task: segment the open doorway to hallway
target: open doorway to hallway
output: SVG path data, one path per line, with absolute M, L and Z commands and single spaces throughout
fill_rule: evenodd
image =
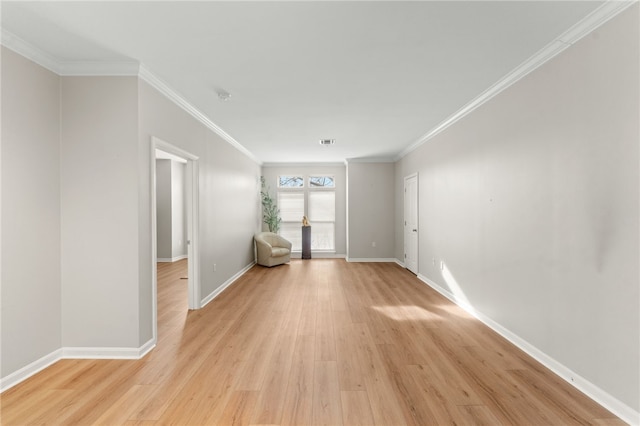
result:
M 199 257 L 198 243 L 199 239 L 199 201 L 198 157 L 190 153 L 157 138 L 151 137 L 151 222 L 152 236 L 151 241 L 152 263 L 152 306 L 153 338 L 157 341 L 160 316 L 166 314 L 158 309 L 166 309 L 167 303 L 160 303 L 160 275 L 170 270 L 172 275 L 169 279 L 175 290 L 172 294 L 183 294 L 183 298 L 175 305 L 175 309 L 181 309 L 184 314 L 190 309 L 199 309 L 201 305 L 198 261 Z M 172 274 L 179 274 L 176 279 Z M 162 285 L 168 285 L 163 280 Z M 186 287 L 186 292 L 180 289 Z
M 165 334 L 168 319 L 172 317 L 173 321 L 186 315 L 188 308 L 188 263 L 186 209 L 186 172 L 187 160 L 156 148 L 155 152 L 156 212 L 157 301 L 157 320 L 159 336 Z
M 156 149 L 156 198 L 157 262 L 174 262 L 188 257 L 187 244 L 186 201 L 186 160 L 158 149 Z

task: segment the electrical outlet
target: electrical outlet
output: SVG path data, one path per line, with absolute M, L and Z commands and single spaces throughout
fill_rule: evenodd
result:
M 376 242 L 372 242 L 372 247 L 376 247 Z
M 216 272 L 217 270 L 217 265 L 215 264 L 213 264 L 213 272 Z

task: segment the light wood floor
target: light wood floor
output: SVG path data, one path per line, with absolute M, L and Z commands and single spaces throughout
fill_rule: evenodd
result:
M 72 424 L 145 425 L 150 424 L 357 425 L 483 425 L 515 424 L 519 425 L 624 424 L 612 415 L 395 264 L 350 263 L 337 259 L 313 259 L 271 268 L 255 267 L 202 310 L 187 312 L 186 275 L 186 261 L 160 265 L 158 291 L 159 343 L 143 360 L 63 360 L 1 395 L 2 424 Z

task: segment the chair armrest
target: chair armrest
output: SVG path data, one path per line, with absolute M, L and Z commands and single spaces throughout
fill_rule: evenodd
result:
M 272 246 L 268 242 L 263 239 L 260 239 L 256 238 L 255 241 L 257 245 L 258 246 L 271 252 Z
M 291 251 L 292 245 L 292 243 L 284 238 L 280 236 L 277 236 L 277 246 L 281 247 L 286 248 L 290 251 Z

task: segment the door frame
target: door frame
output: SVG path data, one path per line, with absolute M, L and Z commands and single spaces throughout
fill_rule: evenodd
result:
M 201 308 L 199 264 L 199 157 L 152 135 L 151 140 L 151 162 L 150 166 L 151 174 L 151 236 L 152 270 L 152 318 L 154 339 L 157 339 L 157 227 L 156 188 L 156 149 L 172 154 L 187 161 L 185 177 L 186 190 L 185 195 L 187 232 L 188 282 L 188 306 L 190 310 Z
M 404 260 L 405 268 L 418 275 L 419 271 L 419 185 L 418 172 L 411 174 L 404 177 L 403 206 L 403 221 L 404 223 L 403 228 L 404 254 L 405 258 Z M 407 248 L 410 243 L 410 239 L 407 238 L 407 220 L 408 216 L 407 207 L 407 182 L 415 177 L 416 194 L 415 199 L 416 226 L 415 253 L 415 271 L 409 268 L 407 264 L 407 258 L 406 256 L 408 252 Z

